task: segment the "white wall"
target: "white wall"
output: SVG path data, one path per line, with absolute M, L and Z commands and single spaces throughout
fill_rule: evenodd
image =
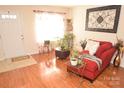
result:
M 3 60 L 4 59 L 4 55 L 2 43 L 1 36 L 0 39 L 0 60 Z
M 19 13 L 21 17 L 22 23 L 21 22 L 22 27 L 21 29 L 24 35 L 25 40 L 24 38 L 24 40 L 25 50 L 27 54 L 33 54 L 38 53 L 38 48 L 35 37 L 35 12 L 34 14 L 33 10 L 37 10 L 37 9 L 39 10 L 46 11 L 59 12 L 66 13 L 65 17 L 68 18 L 68 17 L 70 18 L 69 8 L 64 7 L 52 6 L 6 6 L 2 5 L 4 6 L 0 6 L 0 12 L 5 12 L 10 11 L 10 12 L 14 11 L 12 12 L 17 12 Z M 1 52 L 2 51 L 1 44 L 0 46 L 0 50 L 1 48 L 0 53 L 0 55 L 4 54 Z
M 80 40 L 91 38 L 91 39 L 100 40 L 109 41 L 113 43 L 117 42 L 116 41 L 116 34 L 112 33 L 98 32 L 89 31 L 85 31 L 85 27 L 86 13 L 86 9 L 95 7 L 99 7 L 97 6 L 76 6 L 78 7 L 74 7 L 72 12 L 73 18 L 72 16 L 73 20 L 73 28 L 75 29 L 73 29 L 75 36 L 76 34 L 75 43 L 75 47 L 80 50 L 81 50 L 80 43 L 79 44 Z M 123 13 L 124 9 L 124 6 L 122 6 L 121 10 L 119 23 L 118 25 L 117 36 L 122 39 L 124 40 L 124 24 L 123 26 L 124 18 L 124 11 Z M 124 67 L 124 59 L 123 57 L 121 64 L 122 67 Z

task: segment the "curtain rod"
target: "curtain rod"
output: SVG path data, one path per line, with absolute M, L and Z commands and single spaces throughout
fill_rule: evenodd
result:
M 37 10 L 33 10 L 33 12 L 38 13 L 46 12 L 49 13 L 54 13 L 63 14 L 67 14 L 63 12 L 55 12 L 47 11 Z

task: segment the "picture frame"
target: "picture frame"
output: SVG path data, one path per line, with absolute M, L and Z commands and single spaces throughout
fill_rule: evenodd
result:
M 121 7 L 121 5 L 109 5 L 111 6 L 106 6 L 93 8 L 87 9 L 86 14 L 86 19 L 85 30 L 88 31 L 92 31 L 103 32 L 112 33 L 116 33 L 117 31 L 119 19 Z

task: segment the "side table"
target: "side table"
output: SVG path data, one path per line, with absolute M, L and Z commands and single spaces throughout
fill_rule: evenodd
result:
M 70 64 L 72 63 L 70 62 L 68 62 L 67 65 L 67 72 L 72 72 L 82 77 L 80 81 L 80 86 L 83 80 L 83 75 L 86 65 L 85 61 L 84 64 L 74 66 Z
M 86 66 L 86 65 L 85 61 L 83 64 L 74 66 L 70 64 L 72 63 L 68 62 L 67 65 L 67 70 L 68 72 L 72 72 L 80 76 L 83 76 L 83 72 Z

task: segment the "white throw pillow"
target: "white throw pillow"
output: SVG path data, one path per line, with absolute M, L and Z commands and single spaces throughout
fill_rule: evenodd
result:
M 90 55 L 94 55 L 96 53 L 96 49 L 97 50 L 99 46 L 99 42 L 96 42 L 91 40 L 87 40 L 87 44 L 85 48 L 85 50 L 88 50 L 90 54 Z

